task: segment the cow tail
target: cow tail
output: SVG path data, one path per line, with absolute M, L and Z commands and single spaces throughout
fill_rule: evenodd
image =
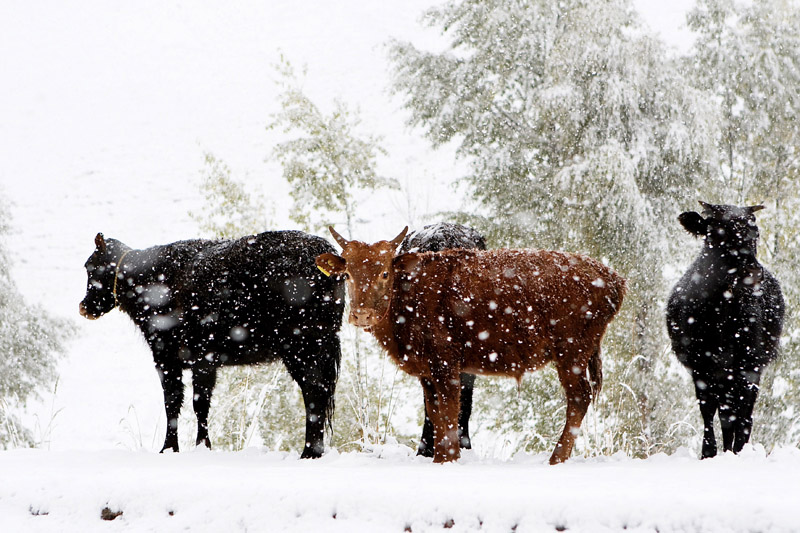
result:
M 338 334 L 335 333 L 325 340 L 326 348 L 323 352 L 322 365 L 323 380 L 328 391 L 327 402 L 325 407 L 326 423 L 329 431 L 333 433 L 333 420 L 335 409 L 335 389 L 340 372 L 341 354 L 340 339 Z
M 589 360 L 587 370 L 591 388 L 591 394 L 592 402 L 595 402 L 602 388 L 602 362 L 600 356 L 600 350 L 598 346 L 595 350 L 593 354 Z
M 608 291 L 606 298 L 611 307 L 611 313 L 609 320 L 618 313 L 622 305 L 625 296 L 627 292 L 627 284 L 626 280 L 614 272 L 612 270 L 610 278 L 607 282 L 607 287 Z

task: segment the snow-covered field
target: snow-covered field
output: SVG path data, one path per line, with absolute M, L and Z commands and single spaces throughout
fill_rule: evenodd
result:
M 77 333 L 61 363 L 59 384 L 25 415 L 43 443 L 41 450 L 0 451 L 0 532 L 125 530 L 136 531 L 516 531 L 800 531 L 800 451 L 780 448 L 768 455 L 757 445 L 736 458 L 728 455 L 700 463 L 694 450 L 639 461 L 623 457 L 572 460 L 555 468 L 546 465 L 547 456 L 521 456 L 502 462 L 479 448 L 454 465 L 435 466 L 398 444 L 369 453 L 329 453 L 319 461 L 300 461 L 297 455 L 253 449 L 238 453 L 196 451 L 158 456 L 165 430 L 161 392 L 148 349 L 128 319 L 115 312 L 94 323 L 80 321 L 76 312 L 86 284 L 83 265 L 98 230 L 138 248 L 197 235 L 197 229 L 187 212 L 201 206 L 197 187 L 205 149 L 228 163 L 236 176 L 274 202 L 276 226 L 289 228 L 285 187 L 275 162 L 264 162 L 275 139 L 263 128 L 276 109 L 273 65 L 281 52 L 298 67 L 308 64 L 306 91 L 324 107 L 336 96 L 360 108 L 365 132 L 381 134 L 390 156 L 380 162 L 383 172 L 408 186 L 413 209 L 402 194 L 376 205 L 364 239 L 395 235 L 405 223 L 422 224 L 424 214 L 458 206 L 458 198 L 447 185 L 460 173 L 448 151 L 431 152 L 419 135 L 404 128 L 399 104 L 387 95 L 386 61 L 381 45 L 389 35 L 436 47 L 437 36 L 417 26 L 418 15 L 431 0 L 380 1 L 278 1 L 226 4 L 165 1 L 61 3 L 8 0 L 0 3 L 0 194 L 11 202 L 13 230 L 6 244 L 15 262 L 14 277 L 25 297 L 75 321 Z M 637 3 L 665 38 L 675 35 L 686 2 L 675 3 L 672 12 L 643 0 Z M 124 513 L 111 522 L 100 520 L 105 508 Z
M 641 460 L 615 457 L 589 460 L 576 459 L 555 467 L 547 466 L 547 454 L 501 462 L 478 459 L 468 453 L 458 464 L 440 466 L 412 456 L 409 448 L 387 447 L 376 453 L 328 454 L 318 461 L 304 461 L 294 454 L 248 450 L 238 453 L 197 452 L 165 455 L 124 451 L 62 451 L 18 450 L 0 454 L 0 525 L 3 531 L 259 531 L 424 532 L 428 531 L 545 532 L 565 531 L 576 532 L 787 532 L 800 531 L 799 505 L 800 450 L 781 449 L 766 457 L 763 450 L 749 448 L 739 456 L 727 455 L 700 462 L 688 451 Z M 101 520 L 103 510 L 121 514 L 111 523 Z

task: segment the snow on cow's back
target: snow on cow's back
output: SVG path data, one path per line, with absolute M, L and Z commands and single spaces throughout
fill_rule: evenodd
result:
M 451 285 L 449 289 L 468 303 L 486 299 L 499 306 L 502 301 L 516 313 L 515 304 L 539 305 L 543 312 L 561 304 L 566 304 L 570 311 L 579 310 L 587 311 L 608 322 L 619 310 L 626 291 L 626 281 L 612 269 L 589 257 L 565 252 L 533 249 L 496 249 L 487 251 L 471 250 L 449 250 L 440 252 L 420 254 L 420 263 L 411 275 L 426 281 L 424 285 L 441 292 L 437 278 L 447 275 Z M 446 263 L 446 275 L 437 263 Z

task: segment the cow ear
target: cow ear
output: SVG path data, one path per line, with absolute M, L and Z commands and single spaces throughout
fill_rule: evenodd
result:
M 315 261 L 318 269 L 327 276 L 343 274 L 346 269 L 346 260 L 340 256 L 330 253 L 326 253 L 318 256 Z
M 395 271 L 409 274 L 413 272 L 418 265 L 421 259 L 420 253 L 406 253 L 396 256 L 393 260 L 393 267 Z
M 98 250 L 102 252 L 106 252 L 107 247 L 106 244 L 104 237 L 102 233 L 98 233 L 95 238 L 95 243 Z
M 703 236 L 706 234 L 707 226 L 707 222 L 701 215 L 696 212 L 684 212 L 679 215 L 678 219 L 682 226 L 690 233 L 696 236 Z

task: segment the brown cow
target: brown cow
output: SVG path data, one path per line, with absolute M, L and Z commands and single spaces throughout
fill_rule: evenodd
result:
M 457 433 L 461 373 L 510 376 L 520 380 L 526 371 L 536 370 L 553 361 L 567 398 L 567 422 L 549 463 L 561 463 L 569 457 L 583 417 L 601 385 L 600 343 L 608 324 L 620 308 L 626 288 L 624 279 L 597 261 L 575 254 L 537 250 L 450 250 L 438 252 L 395 254 L 408 228 L 393 240 L 368 244 L 344 239 L 330 227 L 333 236 L 343 249 L 341 256 L 328 253 L 319 256 L 316 263 L 323 272 L 346 277 L 350 299 L 350 322 L 372 333 L 399 367 L 423 382 L 426 406 L 434 423 L 434 463 L 459 459 L 460 452 Z M 432 384 L 425 388 L 426 377 Z

